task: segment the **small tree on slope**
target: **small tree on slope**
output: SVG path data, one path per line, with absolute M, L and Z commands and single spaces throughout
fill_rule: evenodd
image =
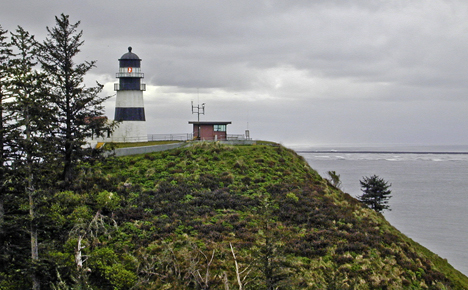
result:
M 334 171 L 328 171 L 328 174 L 330 178 L 328 179 L 332 185 L 339 189 L 341 189 L 342 182 L 341 182 L 340 178 L 340 174 L 338 174 Z
M 388 205 L 388 201 L 391 197 L 391 190 L 389 190 L 391 184 L 390 184 L 382 178 L 381 178 L 376 175 L 369 177 L 363 177 L 363 180 L 360 180 L 362 195 L 357 197 L 358 199 L 372 209 L 378 212 L 382 212 L 384 210 L 391 210 Z

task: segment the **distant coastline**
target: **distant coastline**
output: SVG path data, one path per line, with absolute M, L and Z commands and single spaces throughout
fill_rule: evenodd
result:
M 399 144 L 329 144 L 317 145 L 297 144 L 289 147 L 300 153 L 322 153 L 359 154 L 459 154 L 464 155 L 468 154 L 468 145 L 421 145 Z
M 362 150 L 294 150 L 298 153 L 329 153 L 350 154 L 354 154 L 352 153 L 359 154 L 451 154 L 468 155 L 468 152 L 450 151 L 444 152 L 446 151 L 382 151 Z

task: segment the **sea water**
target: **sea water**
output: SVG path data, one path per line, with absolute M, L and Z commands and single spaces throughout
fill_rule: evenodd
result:
M 388 148 L 381 150 L 364 148 L 347 150 L 343 148 L 337 151 L 333 150 L 327 151 L 322 148 L 317 150 L 294 148 L 322 177 L 328 177 L 328 171 L 335 171 L 341 178 L 343 191 L 355 196 L 362 194 L 359 181 L 365 176 L 377 175 L 390 183 L 392 193 L 389 202 L 391 211 L 383 211 L 384 215 L 388 221 L 403 233 L 445 259 L 459 271 L 468 276 L 468 155 L 458 151 L 444 152 L 443 150 L 435 151 L 413 152 L 406 150 Z

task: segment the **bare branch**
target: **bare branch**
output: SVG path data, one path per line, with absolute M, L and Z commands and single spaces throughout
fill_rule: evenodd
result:
M 239 287 L 239 290 L 242 290 L 243 288 L 242 283 L 242 279 L 241 281 L 240 275 L 239 268 L 236 256 L 233 248 L 232 243 L 228 243 L 230 244 L 230 248 L 234 259 L 235 265 L 236 275 Z M 245 277 L 244 278 L 245 280 Z

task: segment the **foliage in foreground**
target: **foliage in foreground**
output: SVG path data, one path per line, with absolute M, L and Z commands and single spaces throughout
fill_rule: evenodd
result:
M 353 198 L 332 186 L 307 165 L 305 161 L 293 152 L 280 146 L 244 146 L 234 147 L 202 143 L 190 147 L 132 157 L 115 158 L 89 167 L 84 167 L 71 190 L 57 193 L 41 207 L 42 218 L 40 231 L 42 259 L 35 270 L 41 273 L 43 288 L 68 289 L 464 289 L 468 284 L 468 279 L 444 261 L 404 236 L 386 222 L 382 215 L 364 206 Z M 22 267 L 28 261 L 21 249 L 27 249 L 27 243 L 22 245 L 22 232 L 12 231 L 7 236 L 12 247 L 1 256 L 0 264 L 10 266 L 1 268 L 0 289 L 22 289 L 31 285 Z
M 82 46 L 82 31 L 78 31 L 79 22 L 71 24 L 67 15 L 62 14 L 56 19 L 56 26 L 47 29 L 49 36 L 41 43 L 20 26 L 8 38 L 7 33 L 0 25 L 0 258 L 2 262 L 0 266 L 0 288 L 29 289 L 40 289 L 42 283 L 48 279 L 48 270 L 55 267 L 54 261 L 44 262 L 45 257 L 40 257 L 40 252 L 44 252 L 44 242 L 40 239 L 53 240 L 48 235 L 59 229 L 49 220 L 48 204 L 58 189 L 66 190 L 73 181 L 75 167 L 85 160 L 90 161 L 101 157 L 96 151 L 85 145 L 88 137 L 101 135 L 112 127 L 107 125 L 102 104 L 107 98 L 98 96 L 103 87 L 99 83 L 94 87 L 85 86 L 84 77 L 95 65 L 95 61 L 76 62 L 76 57 Z M 24 279 L 16 279 L 17 275 L 29 276 L 32 283 Z M 25 242 L 29 237 L 29 248 Z

